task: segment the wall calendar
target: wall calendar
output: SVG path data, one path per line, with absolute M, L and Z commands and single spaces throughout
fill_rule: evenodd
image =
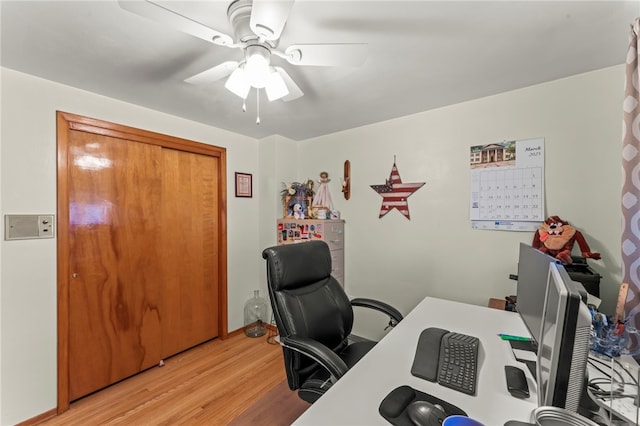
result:
M 470 150 L 471 184 L 470 217 L 473 229 L 524 231 L 535 231 L 544 220 L 544 138 L 501 142 L 484 145 L 472 146 Z

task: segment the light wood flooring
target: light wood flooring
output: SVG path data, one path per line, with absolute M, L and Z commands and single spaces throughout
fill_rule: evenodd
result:
M 163 367 L 156 367 L 72 403 L 69 411 L 38 424 L 50 426 L 61 425 L 69 426 L 78 425 L 227 425 L 232 422 L 237 425 L 239 419 L 247 418 L 247 409 L 256 405 L 256 401 L 262 401 L 261 425 L 273 425 L 288 424 L 306 409 L 307 405 L 286 387 L 282 351 L 279 345 L 268 343 L 266 337 L 250 338 L 241 333 L 237 333 L 225 340 L 216 339 L 166 360 Z M 271 408 L 263 396 L 269 396 L 279 393 Z M 283 414 L 283 405 L 292 407 L 293 412 Z M 288 399 L 284 405 L 282 399 Z

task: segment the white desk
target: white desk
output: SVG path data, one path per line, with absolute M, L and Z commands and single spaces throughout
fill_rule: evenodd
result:
M 390 425 L 378 412 L 379 404 L 389 392 L 402 385 L 407 385 L 458 406 L 470 416 L 482 422 L 487 426 L 501 426 L 508 420 L 529 421 L 531 413 L 538 406 L 535 382 L 524 364 L 517 362 L 513 356 L 509 343 L 500 339 L 498 333 L 527 336 L 528 332 L 519 315 L 515 313 L 438 299 L 426 298 L 411 312 L 323 396 L 295 421 L 293 425 L 367 425 Z M 427 327 L 437 327 L 478 337 L 481 343 L 476 396 L 471 396 L 413 376 L 410 372 L 420 333 Z M 526 372 L 531 397 L 525 400 L 513 397 L 507 392 L 504 365 L 516 365 Z

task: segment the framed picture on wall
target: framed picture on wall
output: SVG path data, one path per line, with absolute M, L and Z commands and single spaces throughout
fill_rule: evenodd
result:
M 245 173 L 235 172 L 235 197 L 245 197 L 252 198 L 252 174 Z

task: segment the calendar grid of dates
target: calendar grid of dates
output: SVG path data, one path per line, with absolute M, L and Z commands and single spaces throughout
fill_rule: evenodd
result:
M 541 167 L 528 168 L 480 171 L 476 176 L 476 197 L 480 220 L 543 221 L 543 172 Z

